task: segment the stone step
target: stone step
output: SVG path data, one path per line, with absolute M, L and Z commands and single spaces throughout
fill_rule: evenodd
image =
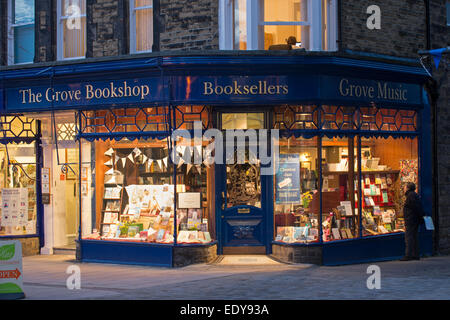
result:
M 53 254 L 58 255 L 74 255 L 76 254 L 76 250 L 75 246 L 71 247 L 54 247 L 53 250 Z

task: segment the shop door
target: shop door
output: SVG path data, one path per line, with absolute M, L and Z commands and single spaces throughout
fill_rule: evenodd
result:
M 271 211 L 271 181 L 272 175 L 261 175 L 261 168 L 258 153 L 254 154 L 255 147 L 259 142 L 254 142 L 247 141 L 245 147 L 245 163 L 237 163 L 237 156 L 242 153 L 242 148 L 235 146 L 234 153 L 234 162 L 228 165 L 225 158 L 223 164 L 216 164 L 216 195 L 217 199 L 216 212 L 218 219 L 219 254 L 265 254 L 270 253 L 270 241 L 272 225 L 268 222 L 269 211 Z M 237 114 L 242 119 L 253 115 L 246 113 Z M 242 127 L 232 125 L 231 128 L 242 129 Z M 222 129 L 230 129 L 230 127 L 222 126 Z M 226 151 L 223 156 L 226 157 Z M 243 129 L 247 129 L 245 125 Z
M 79 205 L 78 198 L 78 182 L 77 184 L 78 167 L 77 162 L 78 152 L 78 148 L 59 148 L 59 164 L 56 164 L 54 172 L 55 179 L 54 200 L 55 198 L 54 208 L 55 212 L 54 221 L 54 247 L 74 246 L 78 230 L 78 209 Z M 70 163 L 69 165 L 64 165 L 60 163 Z

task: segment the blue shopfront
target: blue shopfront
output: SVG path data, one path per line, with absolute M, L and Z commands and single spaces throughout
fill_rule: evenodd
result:
M 1 71 L 0 89 L 2 124 L 15 117 L 34 119 L 48 113 L 52 127 L 49 134 L 57 136 L 59 114 L 74 113 L 75 138 L 79 152 L 77 161 L 62 163 L 66 171 L 71 170 L 77 182 L 78 194 L 78 223 L 77 258 L 84 261 L 173 266 L 212 261 L 221 254 L 267 254 L 283 262 L 302 262 L 332 265 L 396 259 L 404 254 L 404 221 L 401 208 L 403 199 L 402 186 L 408 182 L 416 182 L 428 215 L 431 211 L 432 192 L 430 144 L 430 109 L 423 86 L 426 76 L 420 67 L 351 57 L 292 55 L 222 55 L 212 56 L 152 56 L 113 60 L 75 62 Z M 432 254 L 432 235 L 430 231 L 420 230 L 420 250 L 423 255 Z M 37 201 L 39 222 L 46 214 L 42 206 L 42 193 L 39 189 Z M 41 239 L 45 236 L 42 222 L 39 227 Z M 42 168 L 42 160 L 37 159 L 36 165 Z M 11 141 L 3 139 L 5 146 Z

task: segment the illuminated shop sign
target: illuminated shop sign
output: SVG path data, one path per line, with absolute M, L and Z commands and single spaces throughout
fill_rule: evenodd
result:
M 91 81 L 41 86 L 26 86 L 5 89 L 6 111 L 12 111 L 58 109 L 95 107 L 137 103 L 144 103 L 217 104 L 221 104 L 310 103 L 338 103 L 342 102 L 357 103 L 372 103 L 399 105 L 421 105 L 421 86 L 416 84 L 360 79 L 346 77 L 301 74 L 297 75 L 269 76 L 183 76 L 130 79 L 107 81 Z M 170 95 L 168 83 L 172 83 Z
M 80 107 L 94 105 L 104 105 L 130 103 L 138 103 L 164 101 L 164 90 L 163 81 L 158 78 L 151 78 L 147 79 L 133 79 L 98 82 L 72 83 L 68 84 L 49 86 L 41 86 L 14 88 L 6 89 L 7 93 L 7 106 L 9 110 L 14 109 L 22 109 L 26 108 L 39 109 L 53 106 L 54 108 L 63 107 Z

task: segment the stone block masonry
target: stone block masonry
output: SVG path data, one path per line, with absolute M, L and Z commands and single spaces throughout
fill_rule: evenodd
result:
M 218 1 L 202 0 L 179 0 L 175 1 L 169 0 L 160 0 L 160 13 L 164 23 L 160 36 L 160 50 L 164 51 L 168 50 L 173 51 L 184 50 L 182 51 L 201 50 L 219 50 L 218 17 Z
M 22 256 L 31 256 L 40 254 L 39 242 L 39 238 L 38 237 L 24 238 L 10 238 L 4 237 L 6 238 L 1 238 L 0 240 L 10 241 L 15 240 L 20 240 L 20 241 L 22 245 Z

